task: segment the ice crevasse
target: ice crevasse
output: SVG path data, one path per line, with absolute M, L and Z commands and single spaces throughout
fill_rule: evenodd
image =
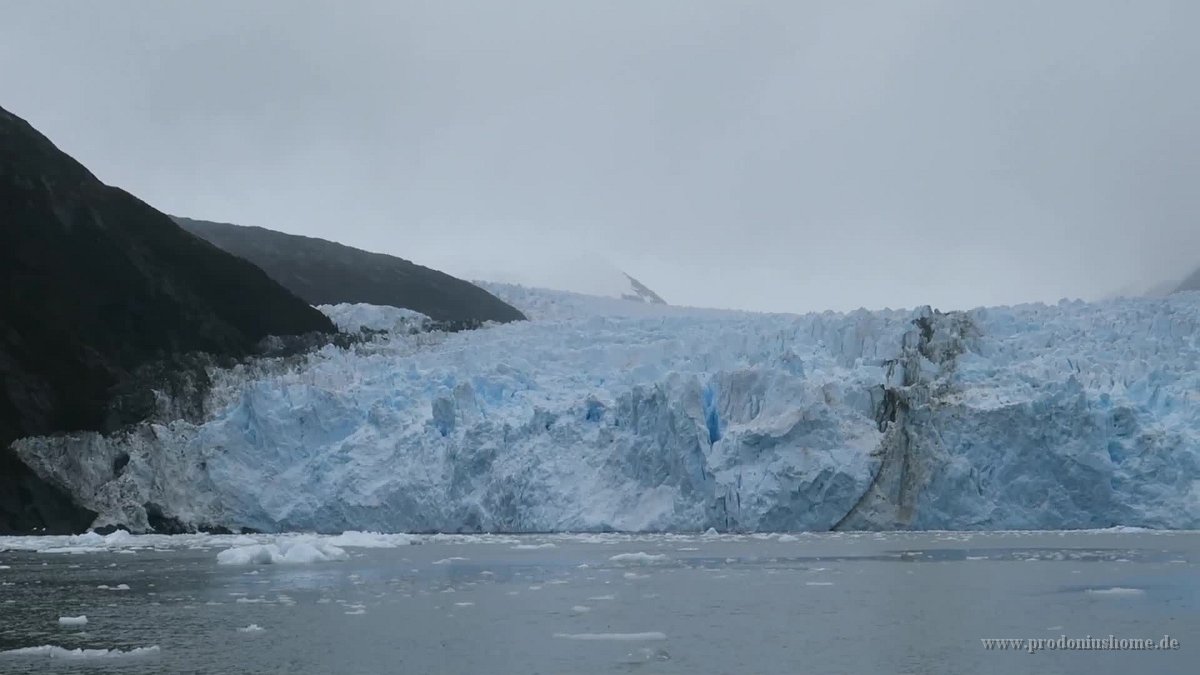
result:
M 930 310 L 775 315 L 669 307 L 493 284 L 488 289 L 525 312 L 532 320 L 456 333 L 374 332 L 357 344 L 211 371 L 200 419 L 152 421 L 113 436 L 90 433 L 20 440 L 14 447 L 28 464 L 100 514 L 96 522 L 147 530 L 162 518 L 191 527 L 215 526 L 263 530 L 492 531 L 942 529 L 1094 528 L 1119 525 L 1161 528 L 1200 528 L 1200 294 L 1096 303 L 1068 302 L 942 313 Z M 401 325 L 382 307 L 325 307 L 342 329 Z

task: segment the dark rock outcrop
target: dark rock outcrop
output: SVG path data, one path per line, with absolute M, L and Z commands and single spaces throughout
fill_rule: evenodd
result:
M 91 515 L 33 473 L 8 449 L 15 438 L 73 430 L 111 430 L 111 394 L 139 367 L 176 355 L 197 351 L 232 357 L 250 353 L 265 336 L 335 331 L 331 321 L 253 265 L 183 230 L 164 214 L 118 188 L 107 186 L 19 117 L 0 108 L 0 362 L 0 532 L 77 531 L 90 521 Z
M 175 217 L 182 227 L 233 254 L 246 259 L 260 267 L 276 281 L 311 304 L 365 303 L 410 309 L 455 327 L 474 327 L 486 321 L 506 322 L 525 319 L 522 313 L 474 284 L 394 256 L 365 251 L 322 239 L 289 234 L 263 228 L 211 222 Z

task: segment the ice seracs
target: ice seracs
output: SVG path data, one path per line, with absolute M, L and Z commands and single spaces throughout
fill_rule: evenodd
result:
M 428 327 L 432 321 L 429 317 L 413 310 L 389 306 L 383 306 L 359 303 L 343 303 L 334 305 L 318 305 L 317 308 L 329 317 L 342 332 L 355 333 L 365 330 L 404 333 L 420 331 Z
M 182 523 L 262 530 L 419 532 L 672 531 L 789 531 L 843 529 L 1034 529 L 1111 527 L 1200 528 L 1200 295 L 942 312 L 930 310 L 771 315 L 660 306 L 498 285 L 488 288 L 533 320 L 455 333 L 383 333 L 345 348 L 328 346 L 309 354 L 212 371 L 203 421 L 160 420 L 117 435 L 81 434 L 18 441 L 14 447 L 28 464 L 101 515 L 96 523 L 149 528 L 147 505 Z M 258 549 L 246 556 L 274 558 Z

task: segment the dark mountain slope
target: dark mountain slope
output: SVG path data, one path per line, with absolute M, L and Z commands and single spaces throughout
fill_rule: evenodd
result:
M 79 529 L 89 518 L 24 467 L 7 449 L 12 439 L 67 430 L 107 429 L 107 407 L 114 387 L 128 380 L 132 369 L 170 356 L 196 350 L 229 356 L 249 353 L 263 336 L 334 331 L 331 321 L 252 265 L 181 229 L 171 219 L 122 190 L 105 185 L 26 122 L 0 108 L 0 464 L 0 533 L 44 527 L 57 531 Z
M 175 217 L 182 227 L 229 252 L 253 262 L 278 282 L 311 304 L 363 303 L 394 306 L 418 311 L 436 320 L 472 325 L 485 321 L 508 322 L 525 318 L 519 311 L 477 286 L 449 275 L 393 256 L 365 251 L 325 240 L 283 233 L 263 228 L 241 226 Z
M 1197 269 L 1176 288 L 1175 292 L 1196 291 L 1200 291 L 1200 269 Z

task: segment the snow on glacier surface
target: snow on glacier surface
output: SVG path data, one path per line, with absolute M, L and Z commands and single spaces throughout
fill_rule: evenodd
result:
M 330 318 L 340 331 L 354 333 L 364 329 L 380 331 L 408 332 L 412 329 L 421 329 L 431 320 L 428 316 L 414 310 L 389 306 L 374 305 L 363 303 L 341 303 L 333 305 L 319 305 L 315 307 Z
M 851 525 L 873 528 L 1195 527 L 1200 524 L 1200 394 L 1196 342 L 1200 296 L 982 309 L 959 315 L 931 315 L 928 310 L 776 315 L 649 305 L 489 283 L 486 288 L 533 319 L 461 333 L 389 334 L 346 349 L 328 346 L 303 359 L 281 359 L 215 371 L 203 423 L 175 421 L 108 438 L 92 434 L 20 441 L 16 449 L 39 471 L 66 485 L 105 522 L 147 527 L 146 504 L 184 523 L 273 530 L 382 531 L 819 530 L 835 527 L 893 472 L 901 472 L 913 509 L 863 508 Z M 903 463 L 886 459 L 885 387 L 899 393 L 908 408 Z M 951 320 L 968 327 L 948 343 L 943 337 Z M 131 460 L 114 476 L 113 459 L 124 452 Z M 370 308 L 357 307 L 358 326 L 370 324 Z

